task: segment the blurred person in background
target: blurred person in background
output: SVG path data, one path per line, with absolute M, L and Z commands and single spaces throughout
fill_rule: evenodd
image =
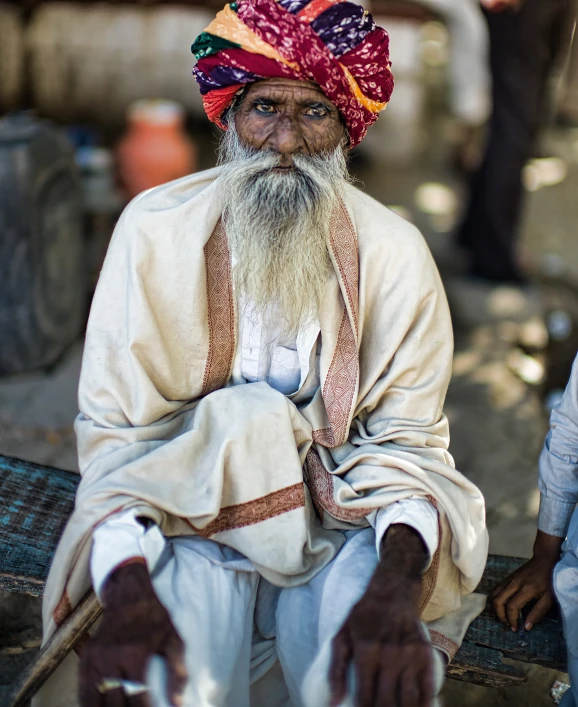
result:
M 467 170 L 471 168 L 479 152 L 480 135 L 489 117 L 491 108 L 491 83 L 488 46 L 489 42 L 487 25 L 478 0 L 412 0 L 436 13 L 446 23 L 450 36 L 451 109 L 458 122 L 458 151 L 457 158 L 460 168 Z
M 472 179 L 470 200 L 458 237 L 458 244 L 467 251 L 469 258 L 469 274 L 489 282 L 523 284 L 526 278 L 517 256 L 516 249 L 523 200 L 522 169 L 531 156 L 538 131 L 544 120 L 547 106 L 548 82 L 557 61 L 567 48 L 574 0 L 481 0 L 489 28 L 493 105 L 486 150 L 481 166 Z
M 442 284 L 424 240 L 413 226 L 349 184 L 346 157 L 388 103 L 393 86 L 387 35 L 359 5 L 321 0 L 239 0 L 225 8 L 194 43 L 195 71 L 208 117 L 226 130 L 220 167 L 144 192 L 126 209 L 115 231 L 92 305 L 79 388 L 80 413 L 76 423 L 82 477 L 74 511 L 57 549 L 44 595 L 45 638 L 49 638 L 92 585 L 103 604 L 103 617 L 79 658 L 72 654 L 37 695 L 37 705 L 75 705 L 78 682 L 82 707 L 112 707 L 145 703 L 211 707 L 288 704 L 310 707 L 404 703 L 404 707 L 435 705 L 447 665 L 486 599 L 472 593 L 484 571 L 487 549 L 484 502 L 478 489 L 454 469 L 443 406 L 452 366 L 452 326 Z
M 519 615 L 529 602 L 537 601 L 524 620 L 524 629 L 529 630 L 543 618 L 553 605 L 555 595 L 560 604 L 568 653 L 568 669 L 572 689 L 566 693 L 561 704 L 565 707 L 576 707 L 578 703 L 578 511 L 577 507 L 578 499 L 578 356 L 574 362 L 570 379 L 560 403 L 551 413 L 550 427 L 539 461 L 540 506 L 537 531 L 532 558 L 497 586 L 493 593 L 494 606 L 500 620 L 510 625 L 513 631 L 518 630 Z

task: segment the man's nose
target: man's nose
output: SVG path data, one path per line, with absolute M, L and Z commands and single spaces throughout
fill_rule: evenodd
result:
M 282 166 L 290 166 L 292 163 L 292 157 L 294 154 L 304 152 L 306 148 L 304 139 L 297 121 L 289 117 L 281 116 L 277 122 L 274 129 L 267 140 L 267 147 L 279 154 Z

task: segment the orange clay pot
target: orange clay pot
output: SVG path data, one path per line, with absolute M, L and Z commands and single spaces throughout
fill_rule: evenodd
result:
M 144 100 L 133 103 L 129 108 L 127 114 L 128 127 L 117 148 L 117 156 L 120 178 L 130 199 L 145 190 L 184 176 L 195 171 L 197 162 L 196 146 L 186 135 L 183 128 L 184 111 L 177 103 L 161 100 Z

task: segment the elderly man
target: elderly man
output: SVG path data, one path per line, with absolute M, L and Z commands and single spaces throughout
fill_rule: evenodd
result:
M 221 167 L 140 194 L 125 211 L 116 229 L 92 306 L 79 392 L 80 412 L 76 426 L 82 475 L 75 511 L 62 537 L 45 591 L 45 635 L 50 636 L 92 584 L 104 607 L 102 620 L 77 657 L 72 654 L 39 695 L 38 705 L 74 705 L 76 684 L 83 707 L 154 704 L 199 707 L 370 705 L 428 706 L 435 703 L 445 668 L 484 601 L 471 594 L 484 568 L 487 548 L 483 500 L 478 490 L 455 470 L 448 448 L 448 426 L 442 410 L 451 367 L 452 335 L 446 300 L 432 257 L 416 229 L 348 183 L 345 150 L 358 143 L 389 99 L 392 88 L 387 36 L 358 5 L 323 0 L 240 0 L 226 7 L 194 44 L 197 76 L 208 116 L 225 129 Z

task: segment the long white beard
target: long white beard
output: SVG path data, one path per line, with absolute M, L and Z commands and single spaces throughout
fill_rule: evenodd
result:
M 327 244 L 332 213 L 349 177 L 344 150 L 341 146 L 329 154 L 314 155 L 298 154 L 293 156 L 294 170 L 276 171 L 280 164 L 280 156 L 272 152 L 261 152 L 241 144 L 232 119 L 221 145 L 220 163 L 225 165 L 222 185 L 225 226 L 234 257 L 233 273 L 236 287 L 244 296 L 245 301 L 252 304 L 265 315 L 281 317 L 280 327 L 285 335 L 294 335 L 318 314 L 331 266 Z

